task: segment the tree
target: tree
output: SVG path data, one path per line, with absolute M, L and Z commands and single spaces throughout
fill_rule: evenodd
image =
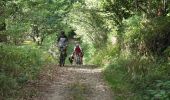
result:
M 5 12 L 6 8 L 5 10 L 6 5 L 6 1 L 5 0 L 1 0 L 3 1 L 0 1 L 0 18 L 1 16 L 0 21 L 0 42 L 7 42 L 7 35 L 5 33 L 6 28 L 5 17 Z

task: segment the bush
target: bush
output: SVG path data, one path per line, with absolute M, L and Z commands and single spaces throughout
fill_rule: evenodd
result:
M 137 52 L 143 55 L 149 54 L 160 55 L 158 56 L 162 55 L 162 54 L 170 44 L 170 33 L 169 29 L 170 25 L 170 17 L 161 17 L 155 18 L 151 20 L 146 19 L 142 18 L 139 16 L 134 16 L 124 21 L 126 27 L 125 29 L 124 42 L 126 47 L 129 47 L 130 50 L 134 52 Z
M 110 62 L 113 57 L 117 57 L 118 55 L 118 51 L 119 53 L 118 48 L 117 46 L 113 46 L 112 44 L 107 44 L 105 47 L 98 49 L 97 48 L 95 52 L 94 50 L 94 53 L 92 57 L 94 58 L 91 59 L 91 63 L 92 61 L 94 65 L 95 64 L 99 66 L 104 66 L 109 63 L 110 63 Z
M 156 61 L 158 60 L 151 58 L 153 57 L 144 57 L 132 55 L 123 55 L 117 58 L 113 58 L 112 62 L 107 66 L 104 73 L 107 81 L 110 83 L 113 88 L 113 92 L 114 91 L 116 92 L 114 93 L 123 94 L 125 98 L 131 98 L 132 100 L 136 100 L 133 98 L 140 98 L 143 100 L 156 100 L 154 99 L 164 100 L 168 99 L 170 96 L 169 90 L 170 91 L 169 85 L 170 76 L 169 78 L 170 72 L 169 63 L 163 60 Z M 135 96 L 138 95 L 138 97 Z M 119 95 L 118 98 L 120 98 Z
M 0 93 L 1 91 L 0 97 L 8 97 L 9 95 L 12 96 L 11 92 L 9 91 L 14 91 L 17 89 L 29 80 L 31 80 L 35 79 L 44 65 L 52 61 L 52 58 L 46 53 L 40 49 L 30 46 L 19 46 L 7 45 L 1 44 L 0 47 L 0 60 L 1 64 L 0 69 Z

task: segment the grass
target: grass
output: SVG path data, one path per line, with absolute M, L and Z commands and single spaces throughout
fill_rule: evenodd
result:
M 168 88 L 170 85 L 169 77 L 170 78 L 168 73 L 169 73 L 170 68 L 169 67 L 168 68 L 169 64 L 168 62 L 162 62 L 159 58 L 159 61 L 152 61 L 147 59 L 149 58 L 143 59 L 135 57 L 135 59 L 132 57 L 124 58 L 126 57 L 122 58 L 115 59 L 105 68 L 104 73 L 105 78 L 108 82 L 112 88 L 113 92 L 114 90 L 116 100 L 169 100 L 170 94 L 168 91 L 170 90 L 170 88 Z M 143 69 L 144 70 L 140 69 L 143 68 Z M 144 69 L 144 68 L 148 68 L 146 69 Z
M 3 100 L 7 100 L 12 98 L 14 100 L 19 94 L 19 89 L 23 87 L 27 82 L 28 80 L 32 80 L 36 79 L 39 74 L 41 70 L 45 65 L 53 62 L 53 60 L 51 56 L 49 54 L 42 50 L 33 46 L 28 45 L 30 46 L 22 45 L 24 46 L 6 45 L 2 44 L 1 46 L 0 44 L 0 60 L 1 64 L 0 69 L 0 99 Z
M 115 97 L 116 100 L 139 100 L 141 99 L 136 99 L 135 94 L 131 92 L 131 90 L 132 86 L 129 84 L 127 84 L 127 80 L 123 77 L 125 76 L 124 74 L 126 73 L 121 72 L 123 71 L 112 69 L 113 68 L 109 68 L 104 71 L 105 80 L 107 80 L 109 84 L 110 85 L 112 90 L 113 90 Z

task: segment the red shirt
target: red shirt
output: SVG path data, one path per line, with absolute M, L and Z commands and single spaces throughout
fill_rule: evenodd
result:
M 76 54 L 76 55 L 79 54 L 83 57 L 83 53 L 81 48 L 80 47 L 79 45 L 78 47 L 76 47 L 75 46 L 73 55 Z
M 77 54 L 81 53 L 81 49 L 79 46 L 77 48 L 76 46 L 74 50 L 75 52 Z

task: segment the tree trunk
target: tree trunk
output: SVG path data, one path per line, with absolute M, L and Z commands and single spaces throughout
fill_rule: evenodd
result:
M 163 15 L 166 16 L 168 12 L 167 9 L 168 7 L 167 0 L 163 0 Z
M 4 0 L 3 0 L 1 1 L 0 2 L 0 42 L 7 42 L 7 35 L 5 33 L 6 28 L 5 17 L 5 6 L 6 4 Z

